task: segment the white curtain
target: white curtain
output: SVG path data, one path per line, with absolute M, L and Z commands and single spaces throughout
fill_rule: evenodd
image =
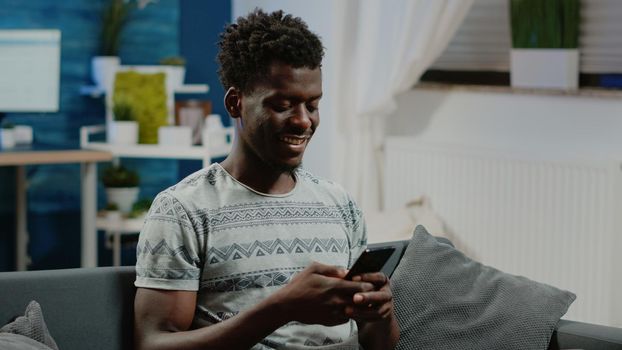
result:
M 464 18 L 473 0 L 343 0 L 333 2 L 337 20 L 332 29 L 336 43 L 333 54 L 335 64 L 334 75 L 324 77 L 325 84 L 333 84 L 333 95 L 337 120 L 336 171 L 337 180 L 351 193 L 365 212 L 377 211 L 381 208 L 382 174 L 382 149 L 386 119 L 396 108 L 395 96 L 410 88 L 443 51 Z

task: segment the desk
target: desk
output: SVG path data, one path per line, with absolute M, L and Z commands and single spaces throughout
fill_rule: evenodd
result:
M 81 267 L 95 267 L 97 263 L 97 233 L 95 224 L 97 207 L 96 184 L 96 162 L 103 161 L 111 161 L 112 153 L 101 151 L 57 149 L 41 146 L 19 146 L 14 148 L 0 150 L 0 166 L 16 166 L 17 170 L 16 177 L 16 269 L 20 271 L 27 269 L 29 262 L 27 250 L 28 239 L 27 224 L 27 188 L 25 166 L 32 165 L 74 163 L 81 163 Z

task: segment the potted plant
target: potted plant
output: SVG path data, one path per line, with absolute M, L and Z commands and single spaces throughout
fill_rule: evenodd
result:
M 114 165 L 107 168 L 103 171 L 102 181 L 106 189 L 107 199 L 109 203 L 115 203 L 122 213 L 128 213 L 132 210 L 132 206 L 137 199 L 139 190 L 138 186 L 139 182 L 139 177 L 137 173 L 120 165 Z
M 113 202 L 112 203 L 108 203 L 105 208 L 106 214 L 106 219 L 111 222 L 118 222 L 122 217 L 121 213 L 117 204 Z
M 180 56 L 170 56 L 161 59 L 159 64 L 166 66 L 165 70 L 167 75 L 167 83 L 173 90 L 178 87 L 180 87 L 184 84 L 185 74 L 185 68 L 186 62 L 184 58 Z
M 11 123 L 5 122 L 0 127 L 0 148 L 3 149 L 10 148 L 14 147 L 16 143 L 15 140 L 15 125 Z
M 105 6 L 102 15 L 102 24 L 100 36 L 100 43 L 98 55 L 92 58 L 92 78 L 96 85 L 105 91 L 110 91 L 114 76 L 120 64 L 119 50 L 121 35 L 126 24 L 129 15 L 135 6 L 141 9 L 149 4 L 152 0 L 139 0 L 135 1 L 123 0 L 109 0 Z
M 578 39 L 580 15 L 580 0 L 511 0 L 510 6 L 512 37 L 511 66 L 511 85 L 515 87 L 576 89 L 578 85 L 579 65 Z
M 135 119 L 133 106 L 129 100 L 121 94 L 115 94 L 113 101 L 113 119 L 108 130 L 109 134 L 109 142 L 115 144 L 132 145 L 138 143 L 138 123 Z
M 92 58 L 92 76 L 93 80 L 97 86 L 108 91 L 111 86 L 113 79 L 115 73 L 120 64 L 120 59 L 118 55 L 120 36 L 128 15 L 130 8 L 130 3 L 123 0 L 110 0 L 104 9 L 102 16 L 102 27 L 100 37 L 100 46 L 98 55 Z
M 130 218 L 139 218 L 144 216 L 149 210 L 152 204 L 153 200 L 154 199 L 142 198 L 134 203 L 132 207 L 132 209 L 128 216 Z

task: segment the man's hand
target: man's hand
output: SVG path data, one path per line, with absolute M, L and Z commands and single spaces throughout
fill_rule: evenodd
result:
M 281 305 L 281 314 L 286 322 L 293 320 L 307 324 L 320 324 L 328 326 L 333 326 L 347 322 L 351 316 L 346 315 L 346 309 L 354 307 L 353 296 L 358 295 L 367 296 L 366 292 L 372 292 L 376 287 L 372 281 L 348 281 L 343 279 L 348 271 L 344 269 L 315 262 L 294 277 L 292 281 L 273 295 L 278 300 L 276 304 Z
M 357 282 L 365 282 L 373 284 L 376 288 L 372 291 L 355 293 L 352 298 L 353 306 L 346 307 L 345 314 L 356 321 L 359 328 L 359 340 L 365 349 L 391 349 L 396 345 L 399 338 L 399 327 L 394 315 L 392 294 L 389 279 L 381 272 L 375 273 L 367 273 L 355 276 L 351 279 Z
M 389 318 L 393 312 L 392 292 L 391 292 L 389 280 L 382 272 L 370 273 L 354 276 L 352 280 L 356 282 L 367 282 L 374 285 L 374 290 L 366 292 L 356 293 L 352 299 L 354 305 L 346 307 L 345 311 L 347 316 L 359 322 L 374 322 Z

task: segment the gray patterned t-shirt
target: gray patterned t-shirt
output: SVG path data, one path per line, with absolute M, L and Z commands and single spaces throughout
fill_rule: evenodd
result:
M 270 195 L 257 192 L 237 181 L 218 164 L 214 164 L 189 176 L 176 185 L 160 193 L 153 202 L 142 229 L 137 247 L 136 286 L 161 289 L 197 291 L 197 307 L 192 327 L 207 326 L 229 318 L 253 306 L 290 281 L 293 276 L 314 261 L 348 268 L 365 247 L 367 237 L 361 212 L 353 201 L 341 187 L 331 182 L 317 178 L 303 169 L 296 170 L 296 186 L 291 192 L 281 195 Z M 289 322 L 259 343 L 252 349 L 304 347 L 349 342 L 356 333 L 355 321 L 341 325 L 330 327 Z

